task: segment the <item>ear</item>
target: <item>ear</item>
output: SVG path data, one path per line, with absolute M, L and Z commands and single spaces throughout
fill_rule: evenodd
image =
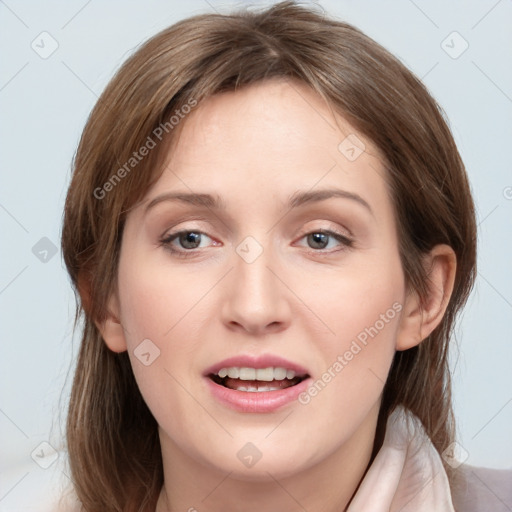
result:
M 127 346 L 123 328 L 119 319 L 119 302 L 116 294 L 114 292 L 108 301 L 106 314 L 101 321 L 93 320 L 108 348 L 114 352 L 122 352 L 127 350 Z M 91 310 L 91 303 L 90 282 L 84 275 L 78 277 L 78 288 L 85 313 L 89 314 Z
M 418 345 L 431 334 L 434 329 L 439 325 L 443 317 L 450 299 L 453 289 L 456 271 L 456 255 L 451 247 L 444 244 L 435 246 L 425 258 L 424 264 L 428 271 L 428 291 L 423 302 L 415 291 L 411 291 L 406 298 L 402 314 L 395 350 L 402 351 Z
M 119 319 L 119 300 L 114 292 L 107 303 L 107 311 L 105 319 L 100 322 L 95 322 L 96 325 L 109 349 L 115 352 L 123 352 L 127 350 L 127 346 L 123 327 Z

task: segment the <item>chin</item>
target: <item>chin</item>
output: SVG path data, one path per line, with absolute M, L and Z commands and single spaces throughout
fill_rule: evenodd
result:
M 204 464 L 233 479 L 242 481 L 265 482 L 283 479 L 312 467 L 322 459 L 320 447 L 314 448 L 311 444 L 305 445 L 290 434 L 289 439 L 294 440 L 293 444 L 285 447 L 276 443 L 260 443 L 258 449 L 258 443 L 244 442 L 245 443 L 234 442 L 229 446 L 223 445 L 226 449 L 217 454 L 212 449 L 207 459 L 202 455 Z M 312 453 L 305 452 L 308 447 Z M 235 443 L 237 448 L 233 449 Z
M 224 473 L 230 473 L 229 477 L 232 479 L 249 482 L 272 482 L 286 478 L 295 474 L 304 469 L 301 465 L 292 463 L 287 460 L 276 460 L 272 459 L 263 461 L 263 457 L 251 467 L 243 467 L 243 463 L 235 464 L 231 461 L 223 467 L 216 467 Z

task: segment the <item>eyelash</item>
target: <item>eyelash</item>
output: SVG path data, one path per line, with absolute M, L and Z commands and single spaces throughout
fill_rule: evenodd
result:
M 175 249 L 170 243 L 179 238 L 183 234 L 193 233 L 206 236 L 209 238 L 207 234 L 199 230 L 188 229 L 171 233 L 160 240 L 160 245 L 177 257 L 182 258 L 192 257 L 197 254 L 197 249 Z M 322 252 L 326 249 L 317 249 L 309 248 L 308 252 L 318 254 L 328 255 L 334 253 L 353 247 L 354 241 L 346 236 L 333 230 L 323 229 L 317 229 L 304 234 L 301 238 L 301 240 L 312 234 L 322 234 L 333 238 L 342 244 L 343 248 L 333 251 Z

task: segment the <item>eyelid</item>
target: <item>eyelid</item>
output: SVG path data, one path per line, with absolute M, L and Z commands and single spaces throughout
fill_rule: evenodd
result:
M 194 233 L 199 234 L 208 238 L 213 241 L 215 241 L 214 238 L 209 235 L 205 232 L 199 229 L 188 228 L 186 229 L 181 229 L 176 231 L 170 232 L 166 232 L 160 239 L 160 244 L 167 244 L 171 242 L 177 238 L 182 234 L 189 233 Z M 191 252 L 192 250 L 187 251 Z
M 317 218 L 318 219 L 305 223 L 305 227 L 301 228 L 298 236 L 303 237 L 309 234 L 316 233 L 323 233 L 338 237 L 348 242 L 354 243 L 356 237 L 352 231 L 347 227 L 326 219 Z
M 223 245 L 205 232 L 199 229 L 188 228 L 170 232 L 166 232 L 160 239 L 159 245 L 177 257 L 182 258 L 192 258 L 202 252 L 203 248 L 186 249 L 174 247 L 170 244 L 182 234 L 191 233 L 199 234 L 208 238 L 214 242 L 214 246 Z M 297 240 L 301 240 L 311 234 L 322 233 L 338 241 L 341 247 L 329 250 L 321 249 L 317 249 L 304 247 L 309 254 L 322 257 L 338 253 L 353 248 L 354 242 L 353 237 L 347 235 L 335 229 L 323 228 L 305 230 Z
M 354 238 L 337 230 L 328 228 L 319 228 L 315 229 L 310 229 L 304 232 L 297 240 L 302 240 L 307 236 L 311 234 L 321 233 L 329 236 L 333 238 L 339 242 L 342 247 L 338 249 L 330 250 L 320 249 L 306 248 L 309 252 L 320 255 L 327 255 L 352 248 L 354 245 Z
M 191 232 L 196 233 L 209 238 L 214 241 L 216 245 L 220 245 L 215 240 L 206 233 L 198 229 L 182 229 L 168 233 L 164 233 L 163 237 L 160 238 L 158 245 L 163 248 L 174 256 L 180 258 L 191 258 L 197 255 L 201 249 L 196 248 L 192 249 L 175 248 L 171 243 L 182 234 Z

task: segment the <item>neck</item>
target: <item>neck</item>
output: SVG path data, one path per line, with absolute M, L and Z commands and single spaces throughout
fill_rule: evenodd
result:
M 176 512 L 180 511 L 199 512 L 238 512 L 242 503 L 245 512 L 261 512 L 261 510 L 282 510 L 288 512 L 311 510 L 319 512 L 340 512 L 346 509 L 365 473 L 371 459 L 377 424 L 379 404 L 377 403 L 351 437 L 341 446 L 320 462 L 302 471 L 284 476 L 268 474 L 255 481 L 238 479 L 231 473 L 205 466 L 182 451 L 164 432 L 160 431 L 164 471 L 164 484 L 155 512 Z

